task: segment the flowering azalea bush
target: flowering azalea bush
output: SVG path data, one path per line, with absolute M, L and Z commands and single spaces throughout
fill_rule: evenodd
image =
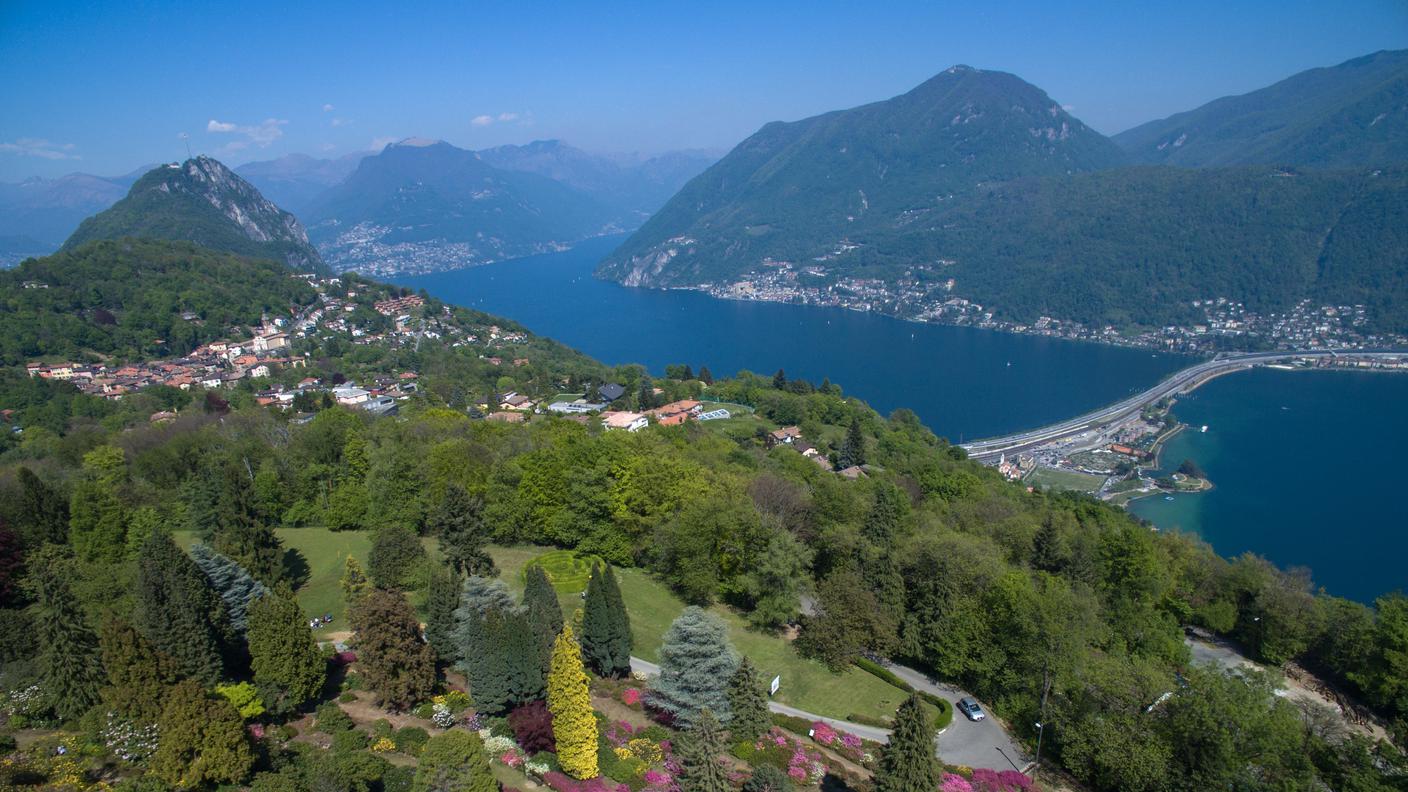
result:
M 516 750 L 510 749 L 503 752 L 499 757 L 500 761 L 504 764 L 515 769 L 522 767 L 525 762 L 524 756 Z
M 818 784 L 827 771 L 820 753 L 803 742 L 792 739 L 775 727 L 752 743 L 742 743 L 734 748 L 734 755 L 753 765 L 768 764 L 786 773 L 796 784 Z M 833 729 L 832 736 L 836 737 Z
M 974 792 L 973 787 L 963 776 L 951 773 L 944 773 L 939 788 L 941 792 Z
M 864 750 L 863 742 L 858 736 L 845 732 L 840 732 L 825 722 L 818 721 L 813 723 L 810 732 L 812 739 L 854 762 L 867 765 L 873 762 L 873 757 Z
M 155 724 L 140 725 L 111 711 L 106 713 L 105 720 L 99 732 L 99 737 L 105 746 L 116 756 L 124 762 L 135 763 L 140 762 L 151 756 L 158 746 L 158 730 Z
M 1028 776 L 1014 770 L 1000 771 L 985 769 L 975 769 L 972 774 L 971 785 L 973 792 L 1021 792 L 1031 789 L 1033 782 Z
M 433 706 L 431 718 L 435 725 L 443 729 L 451 728 L 456 723 L 456 717 L 447 704 L 442 702 L 435 702 Z
M 642 694 L 640 688 L 628 687 L 621 692 L 621 701 L 628 706 L 635 708 L 641 707 Z

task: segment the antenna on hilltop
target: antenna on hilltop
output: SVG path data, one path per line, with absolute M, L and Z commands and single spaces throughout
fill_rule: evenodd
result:
M 191 152 L 189 144 L 189 134 L 185 132 L 179 133 L 179 138 L 184 141 L 188 157 L 186 158 L 191 159 L 192 157 Z

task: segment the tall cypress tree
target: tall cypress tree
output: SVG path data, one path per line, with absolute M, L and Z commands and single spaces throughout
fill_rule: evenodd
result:
M 490 530 L 483 514 L 483 498 L 470 495 L 461 485 L 452 483 L 447 486 L 444 498 L 431 512 L 427 521 L 429 530 L 438 536 L 441 552 L 449 564 L 462 574 L 492 576 L 498 573 L 492 558 L 485 549 L 490 539 Z
M 553 647 L 547 694 L 548 709 L 551 713 L 558 758 L 564 771 L 576 779 L 595 778 L 598 774 L 598 732 L 590 701 L 589 684 L 582 662 L 581 652 L 569 626 L 564 626 Z
M 536 636 L 542 649 L 542 655 L 545 665 L 550 655 L 555 641 L 562 628 L 564 621 L 559 600 L 556 593 L 541 566 L 533 565 L 527 570 L 523 601 L 528 623 Z
M 750 660 L 745 656 L 729 682 L 728 697 L 732 715 L 728 724 L 733 741 L 752 741 L 770 729 L 771 722 L 762 681 Z
M 191 547 L 191 556 L 225 604 L 227 616 L 233 629 L 243 635 L 247 629 L 248 621 L 247 614 L 251 601 L 269 592 L 266 586 L 233 560 L 216 552 L 204 543 L 198 542 Z
M 722 728 L 711 710 L 706 708 L 700 714 L 695 725 L 690 728 L 680 747 L 679 757 L 680 765 L 679 781 L 681 792 L 730 792 L 733 787 L 726 770 L 719 760 L 724 748 Z
M 876 792 L 933 792 L 940 779 L 939 766 L 935 755 L 934 728 L 918 694 L 911 694 L 898 708 L 889 742 L 882 748 L 879 765 L 874 776 Z
M 62 568 L 68 564 L 62 559 L 41 559 L 29 579 L 35 601 L 34 623 L 40 648 L 39 661 L 43 689 L 55 713 L 64 720 L 78 717 L 98 703 L 104 678 L 100 663 L 98 638 L 89 625 L 80 604 L 70 588 Z
M 169 535 L 156 531 L 143 544 L 139 552 L 134 615 L 134 625 L 153 646 L 171 657 L 181 672 L 211 686 L 218 680 L 222 669 L 221 648 L 232 635 L 223 603 L 195 562 L 177 547 Z
M 522 608 L 506 613 L 504 642 L 502 649 L 506 658 L 505 665 L 508 671 L 508 685 L 510 701 L 515 706 L 541 699 L 546 689 L 547 670 L 550 656 L 540 641 Z
M 478 710 L 491 715 L 501 714 L 507 710 L 511 702 L 509 659 L 507 650 L 509 618 L 506 612 L 497 608 L 491 608 L 486 611 L 462 610 L 456 638 L 460 656 L 459 667 L 464 672 L 470 688 L 469 692 Z
M 437 564 L 432 570 L 428 589 L 427 604 L 426 635 L 440 662 L 448 664 L 453 663 L 459 658 L 455 644 L 456 611 L 459 606 L 460 593 L 463 581 L 459 573 L 443 565 Z
M 727 692 L 728 681 L 737 670 L 738 656 L 728 641 L 723 623 L 696 605 L 685 609 L 666 632 L 660 651 L 660 673 L 652 682 L 650 698 L 654 704 L 672 715 L 677 722 L 687 727 L 693 725 L 705 710 L 722 713 L 725 718 L 730 716 Z
M 260 698 L 271 712 L 278 714 L 290 712 L 316 696 L 321 690 L 326 678 L 326 663 L 319 651 L 305 615 L 284 585 L 281 591 L 263 593 L 249 607 L 248 643 L 254 680 L 260 692 Z
M 582 649 L 587 662 L 598 674 L 608 677 L 622 677 L 630 673 L 630 656 L 633 646 L 629 618 L 612 568 L 608 564 L 603 568 L 595 568 L 588 584 L 582 619 Z

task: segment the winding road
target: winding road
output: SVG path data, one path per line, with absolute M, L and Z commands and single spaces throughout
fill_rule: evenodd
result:
M 974 722 L 967 720 L 955 707 L 953 722 L 936 737 L 936 754 L 948 764 L 999 770 L 1025 769 L 1031 759 L 990 712 L 985 720 Z M 823 716 L 770 700 L 769 709 L 780 714 L 823 722 L 867 740 L 883 743 L 888 742 L 889 730 Z M 955 704 L 962 697 L 977 698 L 956 687 L 939 683 L 920 672 L 905 666 L 886 663 L 888 669 L 916 689 L 930 693 Z M 658 665 L 632 656 L 632 671 L 645 676 L 653 676 L 659 673 Z
M 1408 355 L 1408 350 L 1315 350 L 1311 351 L 1285 351 L 1223 355 L 1181 370 L 1154 386 L 1136 395 L 1094 411 L 1051 425 L 1006 436 L 975 441 L 961 445 L 973 460 L 988 461 L 1001 455 L 1023 451 L 1035 446 L 1077 435 L 1092 429 L 1122 420 L 1140 411 L 1145 407 L 1177 392 L 1191 390 L 1214 376 L 1262 364 L 1299 358 L 1343 357 L 1368 358 L 1400 358 Z

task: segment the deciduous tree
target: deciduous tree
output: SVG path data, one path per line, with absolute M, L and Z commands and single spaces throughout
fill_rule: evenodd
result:
M 411 574 L 419 563 L 423 562 L 426 556 L 424 548 L 414 530 L 399 524 L 392 524 L 377 530 L 373 537 L 368 566 L 372 582 L 378 587 L 398 589 L 406 585 Z

